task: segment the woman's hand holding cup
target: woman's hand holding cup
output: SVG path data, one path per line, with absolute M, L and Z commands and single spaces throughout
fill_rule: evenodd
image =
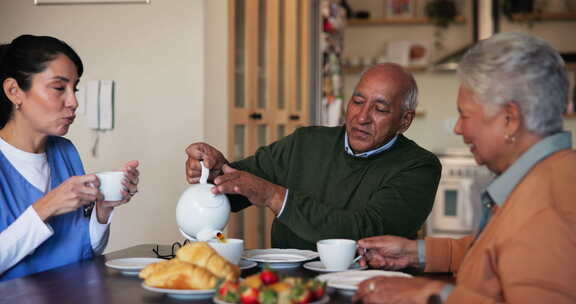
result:
M 96 206 L 99 223 L 107 223 L 113 208 L 126 203 L 130 201 L 133 196 L 138 192 L 139 174 L 137 167 L 139 166 L 139 161 L 134 160 L 125 164 L 121 171 L 114 171 L 95 173 L 99 180 L 99 190 L 103 195 L 103 199 L 98 201 Z

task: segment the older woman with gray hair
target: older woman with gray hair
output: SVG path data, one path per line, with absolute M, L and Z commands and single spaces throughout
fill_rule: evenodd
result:
M 576 152 L 572 150 L 571 133 L 563 131 L 563 112 L 567 102 L 568 83 L 563 61 L 559 55 L 547 42 L 533 36 L 517 33 L 501 33 L 478 43 L 465 56 L 459 65 L 460 88 L 457 103 L 460 116 L 454 131 L 463 137 L 464 143 L 468 145 L 478 164 L 485 165 L 497 176 L 481 196 L 485 212 L 477 233 L 460 239 L 432 238 L 416 241 L 390 236 L 371 237 L 358 241 L 362 250 L 368 250 L 363 263 L 387 269 L 399 269 L 407 267 L 423 267 L 425 272 L 448 272 L 457 273 L 455 285 L 419 278 L 414 279 L 377 277 L 361 283 L 354 299 L 367 303 L 426 303 L 435 297 L 447 303 L 576 303 L 576 268 L 573 261 L 576 256 L 576 186 Z

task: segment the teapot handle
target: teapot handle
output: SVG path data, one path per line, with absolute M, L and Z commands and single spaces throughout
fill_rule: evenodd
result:
M 209 169 L 205 166 L 203 161 L 200 161 L 201 167 L 201 174 L 199 183 L 202 184 L 207 184 L 207 182 L 209 175 Z

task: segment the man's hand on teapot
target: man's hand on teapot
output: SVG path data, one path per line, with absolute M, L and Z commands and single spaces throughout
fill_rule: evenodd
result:
M 199 182 L 201 174 L 201 168 L 200 161 L 204 161 L 204 165 L 210 170 L 208 181 L 212 182 L 215 178 L 223 173 L 222 169 L 223 165 L 228 164 L 228 162 L 221 152 L 215 148 L 205 143 L 195 143 L 190 145 L 186 149 L 186 153 L 188 156 L 185 166 L 187 181 L 191 184 Z
M 244 171 L 234 169 L 228 165 L 223 165 L 223 175 L 217 177 L 214 181 L 215 187 L 211 190 L 215 194 L 238 194 L 247 197 L 249 201 L 255 205 L 268 207 L 276 214 L 279 212 L 282 206 L 287 189 L 281 186 L 272 183 L 266 180 Z
M 422 278 L 412 278 L 390 277 L 379 276 L 364 281 L 359 284 L 357 291 L 353 298 L 354 303 L 360 302 L 365 304 L 372 303 L 394 303 L 419 304 L 436 303 L 432 299 L 438 296 L 446 284 L 438 281 L 434 281 Z

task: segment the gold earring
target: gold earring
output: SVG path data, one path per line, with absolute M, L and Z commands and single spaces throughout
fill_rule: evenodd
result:
M 21 105 L 19 104 L 15 104 L 16 111 L 17 110 L 19 110 Z

